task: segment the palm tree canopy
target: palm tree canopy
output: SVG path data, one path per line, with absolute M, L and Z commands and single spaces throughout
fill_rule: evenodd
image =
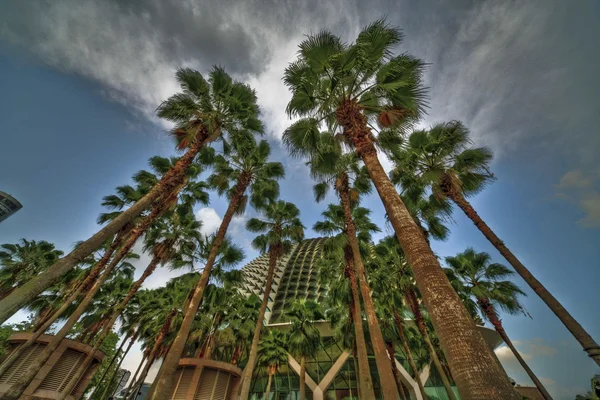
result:
M 217 191 L 219 195 L 226 194 L 230 201 L 236 190 L 236 185 L 232 185 L 232 181 L 238 183 L 242 180 L 249 185 L 249 195 L 244 195 L 236 212 L 240 215 L 244 213 L 248 200 L 254 207 L 259 208 L 265 206 L 269 200 L 275 200 L 279 195 L 279 185 L 277 181 L 285 176 L 284 167 L 280 162 L 272 162 L 268 161 L 271 151 L 268 142 L 263 140 L 257 143 L 252 136 L 242 132 L 237 135 L 235 140 L 230 146 L 226 146 L 222 155 L 215 156 L 214 160 L 213 173 L 208 177 L 207 181 L 211 187 Z
M 43 272 L 60 258 L 63 254 L 63 252 L 55 248 L 54 244 L 44 241 L 38 241 L 22 239 L 19 243 L 13 244 L 4 244 L 0 246 L 0 294 L 6 293 L 23 284 Z
M 343 248 L 347 243 L 346 228 L 344 212 L 342 206 L 333 204 L 329 204 L 326 210 L 322 212 L 323 221 L 319 221 L 314 224 L 313 231 L 332 238 L 326 243 L 326 247 Z M 363 207 L 354 207 L 352 211 L 353 220 L 356 227 L 356 234 L 360 244 L 364 247 L 369 245 L 371 241 L 371 237 L 372 233 L 379 232 L 380 228 L 370 220 L 370 210 Z M 367 249 L 361 249 L 362 252 Z
M 515 273 L 502 264 L 491 263 L 491 257 L 486 252 L 476 253 L 472 248 L 468 249 L 454 257 L 446 257 L 446 263 L 450 268 L 445 270 L 454 287 L 462 298 L 469 297 L 477 303 L 481 301 L 489 302 L 495 308 L 500 309 L 510 314 L 526 313 L 518 297 L 526 295 L 517 285 L 510 281 L 503 279 L 511 276 Z M 486 314 L 482 313 L 484 318 L 487 318 Z
M 253 247 L 264 253 L 271 247 L 280 247 L 281 255 L 287 253 L 291 248 L 293 243 L 301 241 L 304 236 L 304 227 L 299 218 L 300 212 L 296 206 L 292 203 L 279 200 L 280 201 L 271 202 L 262 208 L 263 218 L 250 218 L 246 224 L 246 229 L 251 232 L 264 234 L 256 236 L 252 243 Z
M 288 128 L 284 137 L 288 145 L 302 153 L 303 144 L 320 142 L 319 126 L 325 126 L 332 136 L 340 132 L 336 114 L 349 103 L 361 110 L 371 128 L 380 128 L 379 143 L 385 147 L 401 142 L 399 126 L 418 120 L 424 111 L 426 91 L 422 85 L 422 74 L 425 66 L 424 62 L 407 54 L 394 55 L 393 49 L 402 42 L 403 36 L 400 30 L 387 24 L 383 18 L 365 27 L 358 36 L 355 42 L 350 44 L 343 43 L 340 38 L 328 31 L 309 36 L 299 45 L 298 58 L 287 67 L 284 74 L 284 82 L 292 92 L 292 98 L 287 106 L 287 112 L 292 116 L 307 117 L 298 121 Z
M 484 147 L 474 148 L 469 138 L 469 130 L 458 120 L 445 123 L 438 124 L 427 130 L 419 130 L 412 133 L 409 137 L 406 146 L 392 157 L 396 167 L 390 172 L 393 183 L 400 184 L 404 192 L 413 187 L 430 187 L 434 195 L 439 198 L 444 198 L 443 185 L 451 184 L 453 189 L 458 190 L 466 196 L 476 194 L 495 178 L 489 170 L 489 164 L 492 158 L 492 154 L 490 150 Z
M 287 346 L 285 334 L 279 331 L 271 329 L 264 335 L 261 338 L 258 349 L 258 355 L 257 359 L 258 365 L 264 366 L 270 369 L 274 372 L 276 372 L 280 365 L 287 365 L 288 359 L 288 354 L 286 348 Z
M 189 68 L 182 68 L 177 71 L 176 78 L 181 87 L 182 91 L 168 98 L 157 108 L 157 116 L 175 124 L 171 132 L 176 141 L 178 149 L 183 149 L 194 143 L 199 133 L 205 129 L 209 141 L 214 141 L 220 138 L 226 141 L 222 134 L 231 134 L 243 129 L 254 133 L 263 134 L 263 125 L 258 117 L 260 112 L 257 102 L 256 93 L 246 84 L 234 80 L 220 67 L 214 66 L 208 74 L 208 80 L 204 78 L 200 72 Z
M 318 303 L 308 300 L 296 300 L 290 306 L 285 313 L 292 325 L 288 339 L 288 345 L 290 352 L 294 355 L 301 357 L 309 357 L 315 354 L 319 350 L 321 337 L 319 331 L 313 322 L 325 319 Z

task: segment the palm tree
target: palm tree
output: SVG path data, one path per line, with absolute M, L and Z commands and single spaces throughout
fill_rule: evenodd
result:
M 449 199 L 458 206 L 533 290 L 546 304 L 578 341 L 591 358 L 600 366 L 600 347 L 591 336 L 571 315 L 555 297 L 530 272 L 486 223 L 466 198 L 479 192 L 495 178 L 488 168 L 493 155 L 488 148 L 472 148 L 468 130 L 459 120 L 435 125 L 431 129 L 415 131 L 410 136 L 406 149 L 394 155 L 395 168 L 393 172 L 393 180 L 405 188 L 415 184 L 428 186 L 434 194 L 441 198 Z
M 351 216 L 347 216 L 348 208 L 330 204 L 322 214 L 325 220 L 317 222 L 312 228 L 317 232 L 328 236 L 336 235 L 329 240 L 329 247 L 343 249 L 346 268 L 345 273 L 348 277 L 354 301 L 353 315 L 355 319 L 354 326 L 356 331 L 357 349 L 360 377 L 359 383 L 362 396 L 368 397 L 373 393 L 373 389 L 367 355 L 367 350 L 362 327 L 362 315 L 360 308 L 359 288 L 362 295 L 370 335 L 377 366 L 381 379 L 382 392 L 386 393 L 386 396 L 398 396 L 397 389 L 394 384 L 394 379 L 383 337 L 375 311 L 370 289 L 367 283 L 358 238 L 364 243 L 370 243 L 371 233 L 380 231 L 378 227 L 369 218 L 370 210 L 362 207 L 354 207 L 351 211 Z M 347 181 L 341 185 L 349 186 Z
M 389 236 L 381 240 L 375 248 L 375 252 L 379 258 L 374 268 L 382 269 L 387 268 L 388 273 L 383 272 L 387 283 L 393 285 L 391 290 L 400 294 L 404 297 L 404 302 L 411 311 L 418 329 L 423 338 L 435 366 L 441 378 L 448 397 L 455 400 L 456 398 L 449 379 L 444 369 L 431 340 L 430 333 L 421 309 L 421 304 L 418 299 L 418 290 L 414 284 L 414 280 L 404 254 L 395 237 Z M 400 324 L 400 318 L 396 317 L 399 326 Z
M 227 324 L 232 333 L 235 343 L 234 349 L 230 360 L 232 365 L 238 365 L 240 359 L 246 350 L 247 344 L 251 342 L 258 317 L 259 308 L 262 302 L 257 295 L 253 294 L 248 297 L 237 298 L 233 303 L 232 310 L 224 320 Z
M 417 225 L 399 196 L 378 159 L 376 144 L 395 150 L 400 140 L 399 135 L 404 127 L 418 119 L 423 110 L 425 93 L 421 80 L 424 62 L 406 54 L 392 56 L 393 47 L 401 42 L 402 36 L 398 29 L 388 26 L 384 20 L 378 20 L 363 29 L 354 43 L 346 44 L 338 37 L 327 31 L 308 36 L 299 46 L 298 59 L 289 65 L 284 74 L 284 83 L 292 90 L 292 98 L 286 108 L 291 116 L 304 117 L 287 129 L 293 155 L 298 149 L 294 144 L 317 140 L 320 135 L 320 127 L 324 126 L 333 135 L 343 135 L 346 145 L 354 150 L 364 163 L 382 201 L 396 235 L 412 266 L 415 278 L 457 378 L 457 384 L 464 397 L 495 399 L 516 399 L 516 395 L 506 374 L 478 331 L 443 272 L 439 263 Z M 374 123 L 382 129 L 377 138 L 373 132 Z
M 471 247 L 453 257 L 446 257 L 446 263 L 450 268 L 447 272 L 450 278 L 456 282 L 455 286 L 477 304 L 483 316 L 492 324 L 539 390 L 547 400 L 551 400 L 551 396 L 537 377 L 530 368 L 514 346 L 504 329 L 497 310 L 501 309 L 510 314 L 526 313 L 518 297 L 525 294 L 519 287 L 509 280 L 502 280 L 511 276 L 513 272 L 503 265 L 491 262 L 491 257 L 485 252 L 477 253 Z
M 292 325 L 288 339 L 288 347 L 292 355 L 300 358 L 300 400 L 305 400 L 306 396 L 305 392 L 306 360 L 309 357 L 313 357 L 318 353 L 321 343 L 320 333 L 314 322 L 325 318 L 318 303 L 308 300 L 296 300 L 291 304 L 289 308 L 285 313 Z
M 184 319 L 179 332 L 164 360 L 154 385 L 150 392 L 149 399 L 156 400 L 167 398 L 170 385 L 189 334 L 195 316 L 203 296 L 220 247 L 234 214 L 243 213 L 248 200 L 255 206 L 264 205 L 268 199 L 276 198 L 279 193 L 279 186 L 276 180 L 284 176 L 284 172 L 282 164 L 278 162 L 269 162 L 270 148 L 266 140 L 256 143 L 253 137 L 246 134 L 238 137 L 230 146 L 226 146 L 225 155 L 216 157 L 215 162 L 215 171 L 207 180 L 222 194 L 227 193 L 229 198 L 229 204 L 216 235 L 212 248 L 199 281 L 195 288 L 187 305 Z M 231 179 L 237 183 L 231 188 L 229 184 Z M 246 190 L 250 192 L 247 196 Z
M 12 244 L 7 243 L 0 246 L 3 250 L 0 250 L 0 300 L 11 294 L 13 291 L 26 282 L 43 273 L 55 262 L 63 255 L 62 251 L 55 249 L 54 244 L 44 241 L 27 240 L 23 238 L 20 243 Z
M 75 376 L 66 387 L 63 392 L 65 397 L 74 388 L 76 383 L 85 372 L 93 359 L 93 355 L 104 339 L 109 333 L 122 312 L 145 281 L 155 270 L 158 265 L 172 264 L 176 266 L 178 262 L 186 263 L 183 254 L 193 252 L 198 242 L 202 240 L 199 230 L 202 224 L 196 220 L 187 208 L 182 209 L 177 208 L 165 218 L 159 221 L 154 229 L 150 229 L 146 239 L 145 250 L 150 250 L 153 255 L 152 260 L 140 277 L 129 289 L 126 296 L 111 310 L 110 317 L 103 325 L 103 331 L 95 338 L 95 344 L 81 364 Z M 170 320 L 173 316 L 169 316 L 166 320 Z
M 177 80 L 181 86 L 182 92 L 175 94 L 161 104 L 156 111 L 158 116 L 176 124 L 171 133 L 177 142 L 177 149 L 187 151 L 147 194 L 66 256 L 55 263 L 45 273 L 32 279 L 4 299 L 0 300 L 0 324 L 58 280 L 61 276 L 105 242 L 110 239 L 145 210 L 175 193 L 184 181 L 186 171 L 204 146 L 223 138 L 230 132 L 241 129 L 262 134 L 263 128 L 262 123 L 258 118 L 259 109 L 255 92 L 248 85 L 235 81 L 220 67 L 215 67 L 210 71 L 208 81 L 197 71 L 187 68 L 179 69 L 176 74 Z
M 280 200 L 271 202 L 263 208 L 264 218 L 253 218 L 247 221 L 246 228 L 249 232 L 262 233 L 255 238 L 252 243 L 253 247 L 264 253 L 269 253 L 269 266 L 263 296 L 248 358 L 242 377 L 242 385 L 240 395 L 240 399 L 248 399 L 251 381 L 257 357 L 258 348 L 261 332 L 263 328 L 263 322 L 269 300 L 273 280 L 277 264 L 281 257 L 288 253 L 294 244 L 302 240 L 304 236 L 304 227 L 299 218 L 300 212 L 294 204 Z
M 288 354 L 286 348 L 286 337 L 282 332 L 270 329 L 261 339 L 258 349 L 258 356 L 257 361 L 259 365 L 263 366 L 267 369 L 268 379 L 267 385 L 264 396 L 264 400 L 268 400 L 270 396 L 270 391 L 272 382 L 272 378 L 277 372 L 281 365 L 287 365 L 288 361 Z

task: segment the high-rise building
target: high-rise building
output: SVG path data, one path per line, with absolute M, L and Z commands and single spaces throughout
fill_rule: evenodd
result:
M 327 291 L 327 287 L 319 278 L 319 273 L 316 261 L 320 258 L 325 238 L 306 239 L 293 248 L 277 265 L 265 320 L 271 329 L 289 330 L 290 324 L 285 317 L 285 308 L 296 299 L 309 299 L 321 303 Z M 317 322 L 322 338 L 322 349 L 316 357 L 306 362 L 308 392 L 312 392 L 308 397 L 314 400 L 329 399 L 358 398 L 357 367 L 351 349 L 346 348 L 336 339 L 328 321 Z M 299 363 L 291 357 L 289 364 L 280 368 L 272 382 L 271 393 L 277 393 L 272 399 L 295 399 L 299 390 Z M 268 255 L 262 255 L 242 268 L 244 279 L 244 293 L 248 295 L 254 293 L 262 299 L 268 268 Z M 433 366 L 429 367 L 428 356 L 425 352 L 422 360 L 417 360 L 417 364 L 425 365 L 419 374 L 419 378 L 424 384 L 426 393 L 429 397 L 443 400 L 448 398 L 438 374 Z M 410 394 L 410 398 L 421 399 L 417 383 L 414 379 L 407 362 L 402 354 L 402 349 L 396 351 L 396 365 L 400 371 L 404 385 Z M 260 399 L 264 392 L 268 378 L 263 368 L 259 369 L 252 385 L 252 399 Z M 480 327 L 481 332 L 492 349 L 502 343 L 499 335 L 491 329 Z M 379 379 L 373 354 L 369 348 L 369 362 L 376 394 L 379 398 Z
M 119 393 L 122 391 L 129 380 L 131 376 L 131 372 L 122 368 L 118 370 L 116 378 L 117 380 L 117 386 L 113 391 L 113 393 Z
M 12 196 L 4 192 L 0 191 L 0 223 L 22 208 L 22 204 Z

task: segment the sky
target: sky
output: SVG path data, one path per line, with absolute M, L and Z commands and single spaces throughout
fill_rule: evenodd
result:
M 312 184 L 301 161 L 290 158 L 279 140 L 289 121 L 284 111 L 290 95 L 280 78 L 304 36 L 327 28 L 350 43 L 363 26 L 382 16 L 404 30 L 405 40 L 397 52 L 408 52 L 429 62 L 425 77 L 429 92 L 429 110 L 421 125 L 457 119 L 470 128 L 475 145 L 491 147 L 495 155 L 492 167 L 498 181 L 471 200 L 478 212 L 532 272 L 599 341 L 600 323 L 598 316 L 600 269 L 600 157 L 600 53 L 597 48 L 600 35 L 600 3 L 592 0 L 569 2 L 558 0 L 503 1 L 381 0 L 366 2 L 347 0 L 251 1 L 149 0 L 124 1 L 32 1 L 4 0 L 0 7 L 0 189 L 15 196 L 25 207 L 0 225 L 0 243 L 13 243 L 22 238 L 51 241 L 64 251 L 96 231 L 101 198 L 126 182 L 153 155 L 174 155 L 173 146 L 165 134 L 169 126 L 154 115 L 157 104 L 178 90 L 173 74 L 178 67 L 191 67 L 205 72 L 216 64 L 256 89 L 274 158 L 286 166 L 286 178 L 282 183 L 282 198 L 298 204 L 309 236 L 326 204 L 316 204 L 310 195 Z M 556 399 L 570 399 L 588 390 L 591 376 L 600 372 L 556 318 L 519 278 L 514 279 L 529 294 L 523 301 L 531 317 L 503 315 L 503 323 L 519 350 Z M 494 262 L 506 263 L 463 214 L 455 211 L 449 240 L 431 245 L 442 259 L 470 247 L 491 253 Z M 214 194 L 209 205 L 195 210 L 205 232 L 215 231 L 226 206 L 225 201 Z M 510 376 L 523 386 L 531 383 L 505 346 L 495 350 Z M 245 249 L 247 261 L 258 254 L 248 246 L 252 237 L 244 232 L 244 223 L 253 210 L 235 220 L 229 233 Z M 365 202 L 383 231 L 379 236 L 390 234 L 379 199 L 371 195 Z M 158 287 L 177 273 L 162 268 L 148 280 L 146 287 Z M 139 347 L 124 363 L 133 370 L 140 358 Z M 139 275 L 149 259 L 146 255 L 137 265 Z

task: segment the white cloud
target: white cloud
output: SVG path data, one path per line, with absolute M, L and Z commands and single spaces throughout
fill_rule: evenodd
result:
M 221 217 L 217 213 L 214 208 L 206 207 L 199 209 L 196 213 L 196 219 L 202 223 L 201 233 L 204 235 L 211 235 L 217 231 L 222 221 Z
M 583 213 L 583 217 L 576 221 L 582 226 L 588 228 L 595 228 L 600 227 L 600 170 L 584 172 L 578 169 L 566 172 L 560 179 L 558 183 L 554 185 L 556 197 L 567 201 L 577 205 Z

